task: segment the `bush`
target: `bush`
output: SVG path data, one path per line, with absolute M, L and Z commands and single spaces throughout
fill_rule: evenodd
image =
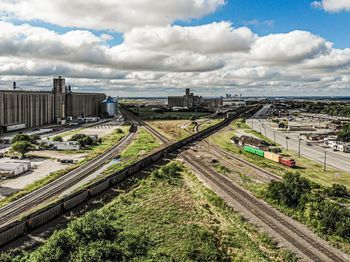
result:
M 330 187 L 328 187 L 324 189 L 326 196 L 331 197 L 347 197 L 349 195 L 347 189 L 344 185 L 336 184 L 334 184 Z
M 53 141 L 58 142 L 63 142 L 63 138 L 60 136 L 55 136 L 53 139 Z
M 298 174 L 287 173 L 284 177 L 282 182 L 272 181 L 269 185 L 267 191 L 267 197 L 280 204 L 290 207 L 294 208 L 302 205 L 305 200 L 306 195 L 311 191 L 311 186 L 309 181 Z
M 124 133 L 122 129 L 118 128 L 117 127 L 116 132 L 117 134 L 121 134 Z
M 93 145 L 95 143 L 94 139 L 91 138 L 91 137 L 84 134 L 76 134 L 72 136 L 69 140 L 70 141 L 77 141 L 81 147 L 90 146 L 88 145 Z

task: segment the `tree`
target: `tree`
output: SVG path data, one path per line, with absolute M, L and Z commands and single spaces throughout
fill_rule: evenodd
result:
M 37 134 L 33 134 L 29 136 L 30 142 L 35 144 L 36 142 L 36 141 L 40 140 L 40 136 Z
M 334 184 L 330 187 L 328 187 L 324 190 L 327 196 L 332 197 L 344 197 L 348 196 L 348 192 L 346 187 L 343 185 L 338 184 Z
M 311 192 L 311 186 L 309 180 L 302 177 L 298 174 L 287 173 L 284 177 L 282 182 L 273 181 L 269 184 L 267 192 L 267 197 L 278 202 L 279 203 L 289 207 L 295 208 L 304 204 L 305 196 L 306 198 L 307 193 Z
M 95 141 L 89 136 L 88 136 L 84 134 L 76 134 L 72 136 L 69 140 L 70 141 L 77 141 L 81 147 L 84 147 L 89 145 L 93 145 Z
M 54 142 L 63 142 L 63 138 L 60 136 L 55 136 L 53 139 Z
M 32 148 L 32 144 L 27 141 L 18 141 L 14 143 L 13 143 L 11 148 L 16 152 L 20 153 L 22 158 L 26 156 L 24 155 L 29 152 Z
M 69 140 L 70 141 L 77 141 L 86 137 L 86 135 L 82 134 L 76 134 L 72 136 Z
M 350 124 L 346 124 L 348 125 L 344 125 L 338 135 L 338 140 L 345 142 L 350 142 Z
M 12 138 L 11 143 L 12 144 L 13 144 L 20 141 L 25 141 L 31 143 L 32 140 L 31 140 L 30 136 L 22 133 L 18 133 Z

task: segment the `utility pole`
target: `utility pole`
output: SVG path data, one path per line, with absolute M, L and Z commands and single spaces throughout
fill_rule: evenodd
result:
M 299 137 L 298 151 L 298 156 L 300 159 L 301 155 L 301 140 Z
M 287 135 L 286 138 L 286 150 L 289 151 L 288 146 L 288 141 L 289 137 Z
M 276 131 L 274 129 L 273 134 L 274 132 L 274 142 L 276 145 Z
M 324 171 L 326 171 L 327 165 L 327 151 L 325 151 L 324 158 Z

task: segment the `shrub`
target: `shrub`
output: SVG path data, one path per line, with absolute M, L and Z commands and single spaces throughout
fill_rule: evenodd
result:
M 296 207 L 302 204 L 305 200 L 306 195 L 311 191 L 311 186 L 309 181 L 298 174 L 287 173 L 284 177 L 282 182 L 272 181 L 269 185 L 267 191 L 267 197 L 275 201 L 280 204 L 284 205 L 288 207 Z
M 63 142 L 63 138 L 60 136 L 55 136 L 53 139 L 53 141 L 58 142 Z
M 25 157 L 25 154 L 29 152 L 32 148 L 32 144 L 30 142 L 24 141 L 18 141 L 14 143 L 13 143 L 11 147 L 13 151 L 17 152 L 21 154 L 21 157 Z

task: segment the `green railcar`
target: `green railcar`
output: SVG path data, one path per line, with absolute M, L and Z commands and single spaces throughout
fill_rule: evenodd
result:
M 263 150 L 257 149 L 250 146 L 244 146 L 244 151 L 257 155 L 261 157 L 264 157 L 264 153 L 265 153 Z

